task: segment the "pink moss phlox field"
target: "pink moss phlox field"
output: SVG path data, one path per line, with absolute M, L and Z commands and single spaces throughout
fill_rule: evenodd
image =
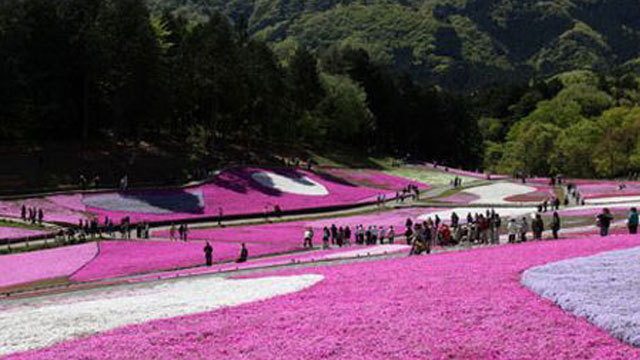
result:
M 211 267 L 204 267 L 191 268 L 173 271 L 159 272 L 130 277 L 128 282 L 142 282 L 152 280 L 173 278 L 194 275 L 200 275 L 228 271 L 241 270 L 291 264 L 307 263 L 325 260 L 330 257 L 334 258 L 344 256 L 344 258 L 354 258 L 359 256 L 348 254 L 355 251 L 363 252 L 361 256 L 365 256 L 370 250 L 375 256 L 377 247 L 355 246 L 350 247 L 336 247 L 325 250 L 316 250 L 308 252 L 304 252 L 250 260 L 244 263 L 231 263 L 215 264 Z M 398 246 L 397 249 L 387 251 L 387 253 L 408 252 L 409 246 Z
M 219 216 L 219 208 L 223 209 L 223 215 L 253 214 L 273 211 L 276 205 L 285 210 L 293 210 L 360 203 L 374 200 L 379 194 L 386 194 L 389 199 L 397 191 L 411 183 L 428 190 L 428 185 L 372 170 L 357 171 L 353 170 L 345 172 L 360 179 L 357 184 L 331 175 L 306 171 L 281 168 L 234 168 L 223 171 L 206 184 L 185 189 L 151 190 L 130 191 L 125 193 L 109 192 L 97 194 L 75 194 L 54 196 L 13 202 L 0 202 L 0 215 L 19 217 L 21 204 L 45 209 L 45 220 L 77 224 L 79 219 L 84 219 L 92 215 L 98 216 L 101 221 L 108 217 L 116 222 L 128 216 L 132 222 L 147 221 L 164 221 L 178 219 Z M 253 179 L 252 175 L 259 172 L 272 173 L 294 179 L 306 177 L 327 188 L 328 195 L 314 196 L 289 193 L 266 187 Z M 131 202 L 136 202 L 142 208 L 148 205 L 158 211 L 131 211 L 119 210 Z M 185 206 L 185 201 L 191 192 L 201 194 L 204 207 L 198 205 L 194 195 L 192 206 Z M 93 199 L 98 197 L 103 198 L 105 206 L 97 207 Z
M 320 274 L 326 278 L 320 283 L 300 292 L 262 301 L 200 314 L 156 321 L 117 329 L 84 339 L 69 341 L 45 349 L 9 356 L 14 360 L 63 358 L 68 359 L 117 359 L 138 358 L 171 359 L 209 358 L 216 359 L 535 359 L 639 359 L 640 350 L 620 342 L 582 318 L 573 316 L 521 286 L 520 275 L 522 271 L 537 265 L 639 245 L 636 237 L 611 237 L 605 241 L 595 238 L 525 244 L 434 255 L 286 271 L 277 275 Z
M 72 281 L 91 281 L 114 278 L 150 272 L 198 266 L 204 264 L 204 241 L 175 242 L 161 241 L 126 241 L 103 241 L 99 243 L 100 253 L 96 258 L 71 277 Z M 213 258 L 215 262 L 231 261 L 237 258 L 240 252 L 240 244 L 219 242 L 212 245 L 213 249 Z M 282 252 L 291 249 L 284 245 L 266 244 L 249 244 L 250 256 L 256 256 L 265 254 Z
M 43 235 L 47 234 L 47 231 L 35 230 L 21 228 L 15 227 L 0 227 L 0 240 L 13 239 L 25 238 Z
M 97 247 L 96 243 L 89 243 L 85 244 L 11 255 L 0 255 L 0 287 L 10 286 L 25 283 L 68 276 L 90 261 L 97 254 Z
M 590 199 L 624 196 L 636 196 L 640 195 L 640 183 L 634 182 L 625 182 L 603 181 L 598 182 L 588 183 L 581 184 L 577 186 L 578 190 L 583 197 Z M 622 190 L 618 187 L 622 184 L 626 185 Z
M 21 217 L 21 206 L 24 205 L 29 208 L 34 207 L 43 210 L 45 222 L 56 222 L 77 224 L 79 219 L 86 219 L 87 215 L 82 209 L 78 207 L 78 199 L 82 196 L 77 194 L 75 195 L 66 195 L 54 196 L 46 198 L 36 198 L 14 201 L 0 201 L 0 215 L 17 218 Z
M 514 202 L 542 202 L 546 199 L 547 200 L 551 200 L 555 195 L 554 189 L 550 186 L 542 185 L 535 185 L 536 191 L 525 194 L 518 195 L 505 198 L 505 201 Z M 530 186 L 532 184 L 524 184 Z

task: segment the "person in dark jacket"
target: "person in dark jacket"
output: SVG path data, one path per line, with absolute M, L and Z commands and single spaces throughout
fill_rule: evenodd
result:
M 209 242 L 206 242 L 204 249 L 206 264 L 208 266 L 212 266 L 212 257 L 213 249 L 210 244 Z
M 637 234 L 637 232 L 639 221 L 639 216 L 636 208 L 632 207 L 628 215 L 627 224 L 629 231 L 630 234 Z
M 558 239 L 558 234 L 561 227 L 561 223 L 560 218 L 558 212 L 554 212 L 553 214 L 551 228 L 553 235 L 553 239 Z
M 613 217 L 608 208 L 603 208 L 603 209 L 602 213 L 598 214 L 597 217 L 597 224 L 599 228 L 600 226 L 600 235 L 604 237 L 608 235 L 609 234 L 609 230 L 612 220 L 613 222 Z
M 248 250 L 246 247 L 245 243 L 242 243 L 242 247 L 241 249 L 240 256 L 237 261 L 239 263 L 246 262 L 248 258 Z

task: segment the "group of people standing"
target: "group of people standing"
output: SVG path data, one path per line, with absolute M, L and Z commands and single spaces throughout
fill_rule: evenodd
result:
M 178 234 L 179 236 L 179 240 L 183 241 L 187 241 L 188 237 L 189 229 L 187 224 L 180 224 L 177 229 Z M 171 242 L 172 241 L 176 241 L 176 231 L 176 227 L 174 223 L 172 223 L 170 227 L 169 233 Z
M 30 207 L 27 208 L 24 204 L 21 207 L 21 219 L 26 222 L 30 222 L 33 224 L 37 223 L 42 224 L 44 216 L 44 212 L 42 208 Z
M 507 225 L 508 243 L 524 242 L 528 241 L 527 234 L 531 230 L 534 240 L 542 240 L 542 235 L 545 229 L 544 221 L 540 212 L 538 212 L 533 217 L 530 224 L 526 216 L 520 219 L 512 218 Z M 560 217 L 557 211 L 554 211 L 550 224 L 550 228 L 554 239 L 559 239 L 559 232 L 561 228 L 561 222 Z

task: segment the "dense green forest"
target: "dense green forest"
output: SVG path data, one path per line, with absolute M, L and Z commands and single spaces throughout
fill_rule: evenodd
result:
M 314 49 L 324 49 L 331 46 L 350 46 L 366 49 L 374 61 L 388 65 L 398 71 L 410 73 L 414 79 L 436 83 L 447 88 L 464 91 L 489 85 L 495 82 L 525 82 L 532 78 L 543 79 L 561 72 L 577 69 L 606 71 L 635 60 L 640 56 L 640 3 L 627 0 L 333 0 L 270 0 L 250 1 L 228 0 L 147 0 L 154 12 L 169 10 L 184 14 L 194 19 L 205 18 L 215 11 L 221 11 L 234 19 L 244 19 L 251 34 L 272 44 L 277 53 L 287 53 L 299 43 Z
M 0 142 L 6 144 L 53 142 L 156 141 L 173 138 L 195 163 L 214 152 L 223 152 L 231 144 L 255 148 L 275 144 L 301 144 L 314 148 L 352 146 L 365 152 L 430 159 L 465 168 L 486 168 L 490 171 L 539 175 L 562 173 L 568 176 L 621 176 L 640 171 L 640 88 L 638 84 L 640 7 L 629 2 L 597 0 L 533 2 L 454 0 L 408 1 L 262 1 L 258 2 L 175 0 L 95 0 L 5 0 L 0 3 Z
M 324 52 L 311 52 L 301 44 L 285 57 L 277 57 L 266 43 L 250 36 L 242 22 L 232 23 L 224 15 L 214 14 L 199 22 L 175 13 L 152 14 L 139 0 L 61 1 L 39 0 L 7 0 L 0 3 L 0 139 L 4 141 L 28 140 L 35 141 L 66 140 L 101 141 L 112 138 L 157 139 L 170 136 L 182 139 L 186 151 L 197 157 L 212 151 L 221 151 L 230 143 L 264 144 L 276 142 L 303 143 L 318 147 L 350 144 L 366 151 L 437 159 L 467 166 L 477 165 L 481 161 L 482 145 L 475 119 L 471 116 L 466 98 L 451 95 L 432 86 L 418 84 L 408 77 L 392 72 L 387 66 L 372 62 L 367 52 L 356 48 L 337 48 Z

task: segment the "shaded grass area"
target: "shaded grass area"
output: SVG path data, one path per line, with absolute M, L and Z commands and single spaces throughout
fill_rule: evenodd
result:
M 5 227 L 18 228 L 32 230 L 46 230 L 46 227 L 41 225 L 35 224 L 30 224 L 18 222 L 16 222 L 8 220 L 1 220 L 0 218 L 0 227 Z

